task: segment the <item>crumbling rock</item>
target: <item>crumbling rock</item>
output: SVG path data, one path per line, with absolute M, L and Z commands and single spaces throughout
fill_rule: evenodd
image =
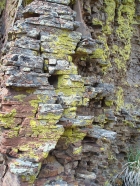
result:
M 1 61 L 0 78 L 0 152 L 4 155 L 0 157 L 0 170 L 1 180 L 0 185 L 5 186 L 27 186 L 31 185 L 40 186 L 47 186 L 56 185 L 65 186 L 69 185 L 86 186 L 101 186 L 108 182 L 115 174 L 121 170 L 123 165 L 126 161 L 127 147 L 139 144 L 140 119 L 139 104 L 139 22 L 139 3 L 131 1 L 120 4 L 115 1 L 103 0 L 96 1 L 76 0 L 76 2 L 65 0 L 34 0 L 24 2 L 12 0 L 8 0 L 0 20 L 1 33 L 0 37 L 3 45 Z

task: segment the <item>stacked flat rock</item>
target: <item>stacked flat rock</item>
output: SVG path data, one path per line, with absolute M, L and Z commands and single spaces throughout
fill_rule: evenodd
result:
M 1 60 L 0 79 L 1 86 L 0 89 L 0 152 L 4 154 L 4 158 L 0 156 L 0 172 L 2 180 L 0 185 L 7 186 L 12 183 L 15 186 L 27 186 L 31 185 L 38 186 L 69 186 L 88 186 L 108 184 L 108 180 L 121 169 L 126 159 L 127 147 L 127 143 L 138 138 L 140 125 L 139 119 L 140 115 L 136 106 L 134 111 L 130 110 L 132 105 L 125 105 L 130 111 L 126 110 L 124 102 L 129 103 L 130 100 L 136 104 L 134 97 L 138 98 L 138 91 L 134 92 L 133 88 L 129 89 L 133 94 L 132 99 L 128 94 L 127 85 L 123 78 L 127 76 L 128 82 L 132 84 L 131 75 L 137 83 L 139 78 L 138 71 L 139 68 L 135 69 L 136 75 L 130 70 L 126 76 L 126 69 L 122 69 L 125 63 L 129 61 L 130 49 L 130 43 L 132 32 L 131 23 L 132 25 L 131 15 L 134 6 L 133 2 L 118 4 L 113 0 L 91 2 L 85 0 L 81 1 L 77 0 L 74 5 L 72 0 L 43 0 L 25 1 L 20 4 L 12 0 L 7 0 L 5 15 L 9 12 L 10 19 L 4 21 L 8 24 L 4 26 L 8 35 L 3 48 L 3 56 Z M 132 70 L 139 61 L 138 50 L 138 43 L 139 39 L 135 33 L 134 51 L 132 51 Z M 17 3 L 19 7 L 11 11 L 13 3 Z M 9 30 L 9 21 L 11 21 L 11 27 Z M 124 34 L 127 28 L 129 34 Z M 138 7 L 136 13 L 139 15 Z M 128 24 L 120 25 L 124 22 Z M 124 96 L 126 100 L 122 100 Z M 72 6 L 74 10 L 70 8 Z
M 21 14 L 24 19 L 17 20 L 9 32 L 9 36 L 8 41 L 4 49 L 5 54 L 2 59 L 2 69 L 4 76 L 1 83 L 2 87 L 2 91 L 1 95 L 2 99 L 2 109 L 0 115 L 0 126 L 4 128 L 1 139 L 1 152 L 7 154 L 16 159 L 11 161 L 8 165 L 9 170 L 6 174 L 4 181 L 6 184 L 12 175 L 18 175 L 17 181 L 26 184 L 32 179 L 32 183 L 40 170 L 41 165 L 39 162 L 46 158 L 51 150 L 55 148 L 58 140 L 62 134 L 65 136 L 66 141 L 68 141 L 67 132 L 64 132 L 64 127 L 69 126 L 68 130 L 72 130 L 72 127 L 83 127 L 91 124 L 93 120 L 93 116 L 76 116 L 76 110 L 78 105 L 87 105 L 88 100 L 84 100 L 84 84 L 81 76 L 77 74 L 77 68 L 72 61 L 72 57 L 70 55 L 75 53 L 75 49 L 81 38 L 81 33 L 73 31 L 78 25 L 74 20 L 76 13 L 67 6 L 68 1 L 51 1 L 47 2 L 39 1 L 34 1 L 24 8 Z M 79 145 L 67 150 L 72 154 L 77 157 L 77 153 L 80 154 L 82 147 L 80 144 L 86 133 L 81 131 L 76 128 L 73 132 L 73 140 L 76 136 Z M 57 76 L 58 82 L 52 85 L 52 81 L 50 75 Z M 79 138 L 77 135 L 78 130 L 80 133 Z M 54 90 L 53 85 L 56 89 L 56 93 Z M 78 165 L 75 162 L 75 167 Z M 74 176 L 72 181 L 75 181 Z M 17 184 L 15 180 L 15 185 Z

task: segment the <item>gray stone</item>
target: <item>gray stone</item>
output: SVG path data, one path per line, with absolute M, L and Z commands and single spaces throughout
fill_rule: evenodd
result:
M 7 87 L 11 86 L 20 87 L 39 87 L 43 85 L 43 86 L 47 86 L 48 84 L 48 75 L 46 74 L 39 74 L 34 72 L 34 73 L 32 72 L 28 73 L 24 72 L 20 72 L 14 75 L 11 75 L 10 77 L 6 79 L 5 83 Z
M 90 180 L 92 180 L 96 179 L 96 174 L 91 172 L 85 171 L 85 173 L 78 173 L 76 174 L 77 176 L 78 177 Z
M 90 76 L 86 77 L 83 77 L 84 83 L 86 85 L 93 85 L 99 81 L 97 79 L 96 76 L 88 77 Z
M 30 175 L 37 175 L 40 168 L 40 163 L 32 163 L 32 162 L 19 159 L 13 159 L 9 164 L 9 166 L 8 164 L 11 173 L 19 175 L 25 175 L 25 176 L 29 174 Z
M 51 65 L 55 65 L 56 63 L 56 59 L 49 59 L 49 64 Z
M 57 65 L 60 66 L 69 66 L 69 62 L 65 60 L 57 60 Z
M 92 130 L 89 131 L 87 136 L 95 138 L 106 138 L 110 140 L 115 140 L 116 138 L 117 133 L 115 132 L 103 129 L 97 126 L 94 126 Z
M 69 78 L 71 80 L 75 82 L 75 81 L 79 82 L 83 82 L 83 80 L 81 76 L 82 75 L 70 75 Z
M 63 4 L 68 5 L 70 2 L 70 0 L 44 0 L 46 1 L 54 3 Z
M 36 71 L 34 70 L 38 69 L 42 71 L 43 67 L 43 62 L 44 62 L 43 58 L 42 58 L 38 56 L 29 56 L 25 54 L 26 55 L 22 54 L 21 55 L 17 54 L 8 54 L 10 55 L 6 55 L 3 59 L 3 61 L 4 65 L 9 66 L 13 65 L 14 66 L 22 67 L 26 68 L 24 67 L 30 68 L 32 71 Z
M 52 113 L 61 114 L 63 111 L 63 109 L 61 105 L 59 104 L 41 104 L 40 102 L 39 106 L 40 110 L 39 108 L 39 112 L 43 114 Z
M 80 126 L 78 127 L 83 127 L 89 125 L 91 125 L 93 120 L 93 117 L 91 116 L 92 117 L 88 116 L 89 117 L 83 116 L 77 116 L 75 119 L 62 117 L 60 119 L 61 122 L 64 126 L 68 124 L 69 125 L 71 125 L 76 127 Z
M 56 181 L 53 181 L 53 182 L 49 184 L 45 184 L 44 186 L 68 186 L 67 182 L 60 180 Z
M 23 37 L 19 39 L 16 39 L 14 46 L 17 47 L 24 48 L 25 49 L 29 49 L 37 51 L 39 51 L 40 47 L 40 41 L 38 40 L 32 39 L 29 37 Z
M 9 51 L 10 54 L 17 54 L 21 55 L 22 54 L 30 56 L 37 56 L 38 54 L 38 52 L 36 51 L 25 48 L 13 47 L 11 47 Z
M 34 28 L 34 29 L 31 30 L 27 32 L 27 36 L 33 38 L 37 38 L 39 36 L 40 32 L 40 31 Z
M 75 101 L 78 105 L 78 103 L 82 102 L 82 100 L 81 96 L 75 95 L 69 96 L 65 96 L 61 95 L 64 94 L 60 92 L 58 95 L 59 95 L 58 100 L 58 101 L 60 104 L 70 106 L 75 105 Z

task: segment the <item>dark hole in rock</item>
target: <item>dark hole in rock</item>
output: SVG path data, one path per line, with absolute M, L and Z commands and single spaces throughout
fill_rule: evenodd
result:
M 58 82 L 58 76 L 54 75 L 53 75 L 49 77 L 48 80 L 51 86 L 52 84 L 56 89 Z
M 89 142 L 90 144 L 90 142 L 93 143 L 97 141 L 97 139 L 96 138 L 92 138 L 92 142 L 91 141 L 91 137 L 85 136 L 85 139 L 84 137 L 83 142 Z
M 103 97 L 103 99 L 101 101 L 101 107 L 106 107 L 105 101 L 105 97 Z
M 39 35 L 41 34 L 37 35 L 36 39 L 39 40 L 41 39 L 41 35 Z
M 37 17 L 41 16 L 40 15 L 40 14 L 32 12 L 28 12 L 23 14 L 24 18 Z
M 1 132 L 7 131 L 11 129 L 11 128 L 6 127 L 8 128 L 6 128 L 2 126 L 1 128 Z
M 95 29 L 102 29 L 102 26 L 100 25 L 92 25 L 92 28 Z
M 19 150 L 18 149 L 18 154 L 23 154 L 23 151 Z
M 3 38 L 2 37 L 1 41 L 4 45 L 5 39 L 6 38 Z

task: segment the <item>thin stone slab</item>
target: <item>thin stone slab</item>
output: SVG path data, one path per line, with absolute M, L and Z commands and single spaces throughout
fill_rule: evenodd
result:
M 7 87 L 11 86 L 18 87 L 33 87 L 46 86 L 50 85 L 48 83 L 48 75 L 46 74 L 40 74 L 33 72 L 28 73 L 24 72 L 17 72 L 14 76 L 14 74 L 7 78 L 6 83 L 5 83 Z
M 103 138 L 108 138 L 110 140 L 115 140 L 116 138 L 117 133 L 115 132 L 100 128 L 101 127 L 95 126 L 94 125 L 93 130 L 90 130 L 87 135 L 89 137 L 98 138 L 96 139 Z

